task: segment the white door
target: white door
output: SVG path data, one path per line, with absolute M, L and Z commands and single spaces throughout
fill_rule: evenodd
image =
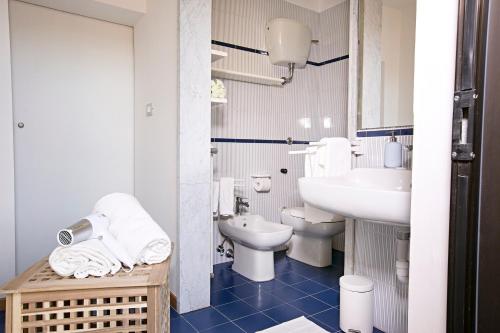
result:
M 49 254 L 56 245 L 56 231 L 73 223 L 91 212 L 94 203 L 103 195 L 116 191 L 133 193 L 133 32 L 132 28 L 50 9 L 17 1 L 10 1 L 10 12 L 15 140 L 16 234 L 16 264 L 18 274 L 39 259 Z

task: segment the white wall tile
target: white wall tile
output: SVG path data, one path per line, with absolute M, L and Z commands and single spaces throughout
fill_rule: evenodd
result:
M 326 136 L 347 136 L 347 95 L 348 59 L 319 67 L 310 65 L 296 71 L 292 83 L 284 87 L 275 87 L 225 80 L 228 104 L 212 107 L 212 137 L 284 140 L 289 137 L 298 140 L 314 141 Z M 245 187 L 238 189 L 236 193 L 249 198 L 251 212 L 263 216 L 270 221 L 279 223 L 281 208 L 303 205 L 298 192 L 297 179 L 303 176 L 303 156 L 289 156 L 287 151 L 303 149 L 302 145 L 233 143 L 214 143 L 220 152 L 214 157 L 214 179 L 229 176 L 245 179 Z M 348 7 L 344 3 L 332 8 L 321 15 L 332 18 L 332 28 L 320 29 L 320 14 L 288 3 L 283 0 L 260 0 L 256 1 L 214 0 L 212 8 L 212 39 L 258 49 L 265 50 L 264 26 L 270 18 L 285 17 L 296 19 L 308 25 L 313 30 L 313 38 L 320 39 L 320 44 L 312 46 L 310 60 L 319 62 L 348 54 Z M 271 65 L 267 56 L 214 45 L 213 48 L 228 52 L 228 57 L 215 63 L 214 67 L 276 77 L 287 75 L 286 68 Z M 272 175 L 272 189 L 270 193 L 257 193 L 253 190 L 250 176 L 255 173 L 268 173 Z M 333 242 L 335 248 L 343 250 L 343 235 L 338 235 Z M 311 128 L 306 129 L 298 122 L 303 118 L 311 118 Z M 213 248 L 214 264 L 228 259 L 220 257 Z M 214 247 L 221 243 L 221 235 L 215 230 Z M 320 53 L 323 46 L 321 40 L 328 41 L 329 52 Z M 332 118 L 332 128 L 324 128 L 325 117 Z M 279 172 L 282 167 L 289 171 L 286 175 Z
M 395 271 L 395 258 L 396 226 L 377 224 L 357 220 L 356 225 L 356 238 L 354 267 L 355 273 L 371 278 L 374 282 L 374 295 L 375 299 L 374 320 L 375 326 L 385 332 L 407 333 L 408 295 L 408 285 L 397 282 Z M 383 168 L 384 147 L 389 140 L 388 135 L 378 137 L 357 137 L 360 141 L 362 156 L 353 159 L 354 167 L 361 168 Z M 411 169 L 411 152 L 403 149 L 403 166 Z M 406 135 L 398 137 L 398 141 L 405 145 L 412 145 L 413 135 Z
M 225 80 L 229 104 L 212 108 L 212 137 L 285 140 L 288 136 L 296 140 L 318 140 L 322 137 L 333 136 L 347 136 L 348 109 L 348 59 L 319 67 L 308 65 L 305 69 L 297 70 L 293 82 L 283 88 L 265 86 Z M 288 17 L 301 20 L 312 28 L 314 37 L 320 40 L 319 45 L 313 45 L 310 60 L 318 62 L 346 55 L 349 48 L 349 3 L 345 2 L 320 14 L 289 4 L 282 0 L 213 0 L 213 39 L 253 48 L 265 50 L 263 25 L 272 17 Z M 229 176 L 245 179 L 245 187 L 237 189 L 236 193 L 249 198 L 251 212 L 263 216 L 270 221 L 279 223 L 281 208 L 302 205 L 297 185 L 297 178 L 303 176 L 303 157 L 287 155 L 289 149 L 303 149 L 302 145 L 239 143 L 213 143 L 220 150 L 214 159 L 214 178 Z M 373 278 L 375 285 L 375 325 L 387 332 L 406 332 L 407 315 L 407 287 L 396 281 L 394 267 L 395 228 L 390 226 L 379 226 L 361 222 L 356 227 L 355 272 Z M 285 68 L 270 65 L 268 57 L 218 46 L 213 47 L 228 52 L 228 57 L 213 66 L 271 76 L 280 77 L 286 74 Z M 360 138 L 363 155 L 353 159 L 353 167 L 383 167 L 383 149 L 388 137 Z M 259 194 L 252 190 L 250 176 L 254 173 L 269 173 L 272 177 L 272 189 L 270 193 Z M 344 247 L 344 233 L 333 238 L 332 247 L 341 251 Z M 311 119 L 311 129 L 305 129 L 299 125 L 299 120 L 306 117 Z M 404 167 L 411 167 L 411 153 L 404 151 Z M 221 243 L 222 239 L 215 225 L 214 230 L 214 247 Z M 412 143 L 412 136 L 401 136 L 400 141 L 406 145 Z M 323 123 L 325 117 L 332 118 L 332 126 L 328 129 L 324 128 Z M 218 256 L 213 248 L 214 264 L 228 260 Z M 289 172 L 285 176 L 279 172 L 281 168 L 287 168 Z
M 408 285 L 402 283 L 397 280 L 395 272 L 396 248 L 396 227 L 377 223 L 358 221 L 356 223 L 355 235 L 356 239 L 355 248 L 354 271 L 356 275 L 360 275 L 368 277 L 374 281 L 374 320 L 375 326 L 385 332 L 396 333 L 407 332 L 408 287 Z

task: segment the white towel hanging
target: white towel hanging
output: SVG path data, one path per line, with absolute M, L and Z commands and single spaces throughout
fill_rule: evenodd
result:
M 234 182 L 235 182 L 234 178 L 228 177 L 221 177 L 220 179 L 219 202 L 219 211 L 220 215 L 225 216 L 230 216 L 234 215 L 234 186 L 235 188 Z

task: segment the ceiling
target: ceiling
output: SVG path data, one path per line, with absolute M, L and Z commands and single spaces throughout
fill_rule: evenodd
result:
M 347 0 L 284 0 L 288 2 L 307 9 L 317 12 L 322 12 L 328 9 L 346 1 Z

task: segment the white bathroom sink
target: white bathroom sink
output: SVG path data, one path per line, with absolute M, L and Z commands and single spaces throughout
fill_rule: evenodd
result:
M 359 168 L 352 170 L 344 176 L 336 177 L 321 177 L 299 178 L 299 185 L 300 194 L 305 202 L 318 208 L 352 218 L 403 224 L 410 224 L 410 216 L 411 176 L 411 171 L 400 169 L 379 169 Z

